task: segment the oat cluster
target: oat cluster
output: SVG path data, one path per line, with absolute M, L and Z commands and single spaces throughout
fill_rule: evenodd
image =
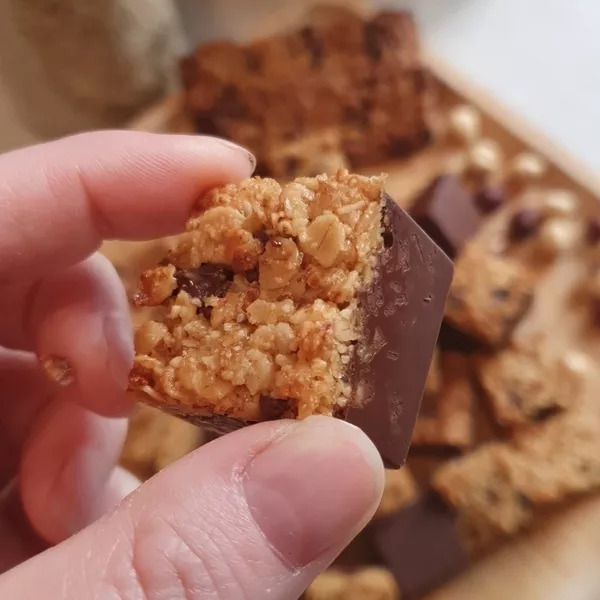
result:
M 433 477 L 433 487 L 459 511 L 461 524 L 467 540 L 476 548 L 485 547 L 498 538 L 516 533 L 529 524 L 534 517 L 534 509 L 555 504 L 597 487 L 600 483 L 600 428 L 595 414 L 572 412 L 549 420 L 538 427 L 525 430 L 514 438 L 510 444 L 499 442 L 487 444 L 466 456 L 440 467 Z
M 346 374 L 360 329 L 356 294 L 371 281 L 373 263 L 382 246 L 381 215 L 383 177 L 361 177 L 340 169 L 333 177 L 300 178 L 282 187 L 275 180 L 254 178 L 212 191 L 201 201 L 198 212 L 187 222 L 187 231 L 182 235 L 164 263 L 142 275 L 136 301 L 138 305 L 163 307 L 163 319 L 144 323 L 135 335 L 136 357 L 130 387 L 144 392 L 157 401 L 193 408 L 195 414 L 219 414 L 255 422 L 270 417 L 264 414 L 266 405 L 279 416 L 305 416 L 316 413 L 331 414 L 347 404 L 352 390 Z M 273 400 L 280 401 L 279 409 L 272 407 Z

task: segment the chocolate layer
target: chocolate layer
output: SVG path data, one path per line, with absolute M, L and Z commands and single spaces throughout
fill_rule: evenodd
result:
M 442 249 L 452 260 L 464 245 L 475 233 L 479 227 L 482 219 L 481 214 L 472 195 L 466 190 L 458 178 L 453 175 L 442 175 L 434 180 L 431 185 L 426 188 L 417 199 L 410 210 L 411 215 L 423 229 Z
M 380 255 L 373 284 L 359 295 L 363 321 L 363 338 L 357 348 L 354 363 L 353 383 L 355 390 L 355 402 L 346 412 L 346 420 L 362 429 L 374 441 L 387 467 L 399 468 L 405 461 L 443 316 L 445 302 L 452 278 L 453 268 L 451 261 L 406 212 L 387 195 L 384 238 L 386 246 Z
M 401 590 L 403 599 L 418 598 L 442 584 L 468 567 L 469 556 L 461 541 L 451 509 L 436 495 L 430 492 L 411 505 L 386 518 L 375 521 L 371 531 L 374 545 L 384 563 L 394 575 Z

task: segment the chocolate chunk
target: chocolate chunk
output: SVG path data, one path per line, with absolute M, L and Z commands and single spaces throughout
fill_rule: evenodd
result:
M 431 492 L 422 497 L 413 504 L 388 517 L 377 520 L 372 527 L 373 542 L 385 565 L 394 575 L 405 598 L 418 598 L 452 578 L 467 568 L 469 558 L 466 550 L 460 538 L 451 509 L 436 495 Z
M 485 346 L 477 339 L 457 329 L 445 321 L 442 324 L 438 340 L 438 345 L 442 351 L 449 351 L 464 354 L 471 354 L 482 350 Z
M 376 274 L 372 286 L 359 294 L 358 300 L 363 312 L 363 336 L 356 349 L 353 367 L 353 384 L 356 399 L 346 413 L 346 420 L 362 429 L 377 446 L 387 467 L 399 468 L 405 461 L 442 320 L 446 298 L 452 278 L 453 264 L 413 220 L 387 195 L 386 200 L 386 237 L 392 245 L 383 249 L 375 269 Z
M 260 55 L 257 51 L 252 49 L 248 49 L 244 55 L 244 58 L 248 71 L 253 72 L 260 72 L 262 65 L 262 59 Z
M 304 27 L 300 32 L 300 36 L 309 53 L 311 61 L 311 68 L 317 68 L 322 65 L 324 56 L 324 50 L 322 40 L 318 37 L 314 27 Z
M 175 273 L 175 277 L 178 287 L 176 291 L 183 290 L 191 296 L 201 300 L 209 296 L 224 297 L 228 290 L 233 279 L 233 272 L 229 266 L 216 264 L 206 263 L 195 269 L 179 270 Z
M 248 270 L 244 272 L 245 279 L 250 283 L 253 283 L 258 281 L 259 277 L 259 273 L 258 268 L 253 268 L 255 269 Z
M 442 175 L 435 180 L 416 200 L 409 213 L 424 230 L 442 249 L 452 260 L 464 245 L 476 232 L 481 222 L 481 217 L 473 198 L 463 186 L 457 177 L 452 175 Z
M 524 209 L 515 213 L 512 217 L 509 225 L 509 229 L 508 233 L 509 237 L 512 241 L 522 241 L 532 236 L 539 228 L 542 222 L 542 216 L 539 211 L 531 209 Z
M 588 244 L 593 245 L 600 243 L 600 216 L 593 217 L 595 218 L 590 219 L 587 226 L 586 237 Z
M 499 186 L 485 186 L 475 195 L 475 201 L 478 208 L 485 214 L 493 212 L 499 208 L 503 203 L 505 199 L 505 191 L 503 187 Z
M 288 412 L 291 416 L 291 403 L 289 399 L 277 398 L 261 395 L 259 399 L 260 412 L 262 421 L 276 420 L 284 417 Z

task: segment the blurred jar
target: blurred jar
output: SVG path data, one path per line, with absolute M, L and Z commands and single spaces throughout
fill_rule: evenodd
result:
M 171 0 L 0 0 L 0 83 L 4 95 L 10 97 L 16 111 L 26 126 L 39 137 L 44 138 L 88 128 L 122 125 L 143 107 L 157 100 L 177 84 L 177 61 L 183 50 L 183 36 L 177 12 Z

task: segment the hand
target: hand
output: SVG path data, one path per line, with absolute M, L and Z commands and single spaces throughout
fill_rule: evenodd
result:
M 0 599 L 25 600 L 224 598 L 296 598 L 369 520 L 378 504 L 383 484 L 382 460 L 362 432 L 340 421 L 323 417 L 260 424 L 238 431 L 202 447 L 142 485 L 118 465 L 129 406 L 124 393 L 133 352 L 127 302 L 118 277 L 107 260 L 95 252 L 103 239 L 144 239 L 175 233 L 182 227 L 196 200 L 211 186 L 249 176 L 255 166 L 245 149 L 212 138 L 113 132 L 81 135 L 0 156 L 0 413 L 0 491 L 0 591 Z M 43 375 L 39 363 L 65 367 L 60 388 Z

